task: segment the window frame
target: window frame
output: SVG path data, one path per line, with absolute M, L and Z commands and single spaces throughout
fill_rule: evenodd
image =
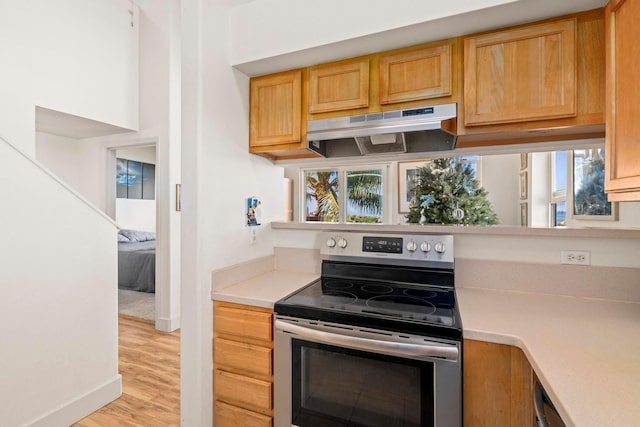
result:
M 550 162 L 550 178 L 549 183 L 550 187 L 549 192 L 549 224 L 553 227 L 565 227 L 570 214 L 570 207 L 567 199 L 567 195 L 572 185 L 570 178 L 570 167 L 573 158 L 571 150 L 559 150 L 549 152 Z M 566 154 L 565 169 L 565 190 L 556 191 L 556 172 L 557 166 L 556 153 L 559 151 L 565 151 Z M 565 206 L 565 225 L 558 225 L 556 211 L 557 205 L 564 202 Z
M 301 184 L 299 190 L 299 213 L 300 223 L 311 224 L 315 223 L 326 224 L 359 225 L 361 223 L 353 222 L 347 222 L 347 172 L 375 170 L 381 170 L 382 176 L 382 183 L 381 187 L 382 197 L 382 206 L 381 221 L 377 223 L 365 223 L 368 225 L 379 225 L 390 224 L 392 219 L 391 208 L 391 202 L 392 194 L 390 190 L 391 181 L 389 172 L 391 165 L 390 161 L 381 163 L 374 163 L 346 165 L 331 167 L 302 167 L 299 171 L 299 177 Z M 309 172 L 321 172 L 323 171 L 336 171 L 338 175 L 338 222 L 331 222 L 307 221 L 307 206 L 306 201 L 307 193 L 306 174 Z

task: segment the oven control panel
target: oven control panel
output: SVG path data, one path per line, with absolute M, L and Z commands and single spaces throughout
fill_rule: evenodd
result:
M 454 263 L 454 240 L 452 235 L 416 234 L 396 234 L 349 232 L 324 232 L 323 237 L 324 244 L 321 249 L 321 254 L 330 257 L 378 258 L 390 260 L 427 261 L 435 263 Z
M 396 237 L 364 236 L 362 239 L 362 252 L 369 252 L 401 254 L 403 251 L 403 239 Z

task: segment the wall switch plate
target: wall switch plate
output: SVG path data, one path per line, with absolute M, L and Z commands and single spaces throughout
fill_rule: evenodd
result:
M 583 251 L 569 250 L 567 251 L 561 251 L 561 264 L 578 265 L 590 265 L 590 251 Z

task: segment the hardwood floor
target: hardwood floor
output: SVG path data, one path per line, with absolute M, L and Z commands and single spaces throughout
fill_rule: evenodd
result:
M 120 398 L 73 425 L 79 427 L 89 427 L 122 426 L 126 427 L 141 426 L 147 427 L 180 426 L 180 378 L 179 374 L 180 364 L 180 332 L 166 333 L 156 331 L 152 322 L 120 315 L 119 320 L 119 370 L 123 378 L 123 393 Z

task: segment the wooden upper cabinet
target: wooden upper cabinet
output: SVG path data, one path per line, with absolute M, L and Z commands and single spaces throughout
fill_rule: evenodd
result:
M 380 104 L 388 104 L 447 96 L 452 94 L 452 78 L 451 45 L 448 43 L 440 46 L 427 47 L 394 54 L 381 55 L 379 59 L 379 90 Z
M 252 78 L 250 85 L 250 147 L 257 147 L 284 144 L 299 143 L 301 139 L 302 87 L 302 74 L 300 70 L 299 70 Z
M 637 100 L 640 96 L 640 84 L 637 73 L 640 68 L 640 31 L 637 26 L 640 21 L 640 2 L 628 0 L 612 0 L 605 10 L 606 58 L 607 80 L 606 106 L 606 190 L 610 201 L 640 201 L 640 104 Z
M 311 114 L 360 108 L 369 106 L 369 59 L 336 63 L 315 66 L 310 68 L 309 81 L 309 110 Z
M 466 38 L 464 42 L 464 97 L 465 125 L 469 126 L 528 121 L 568 117 L 574 117 L 577 111 L 576 90 L 576 17 L 538 24 L 528 25 Z

